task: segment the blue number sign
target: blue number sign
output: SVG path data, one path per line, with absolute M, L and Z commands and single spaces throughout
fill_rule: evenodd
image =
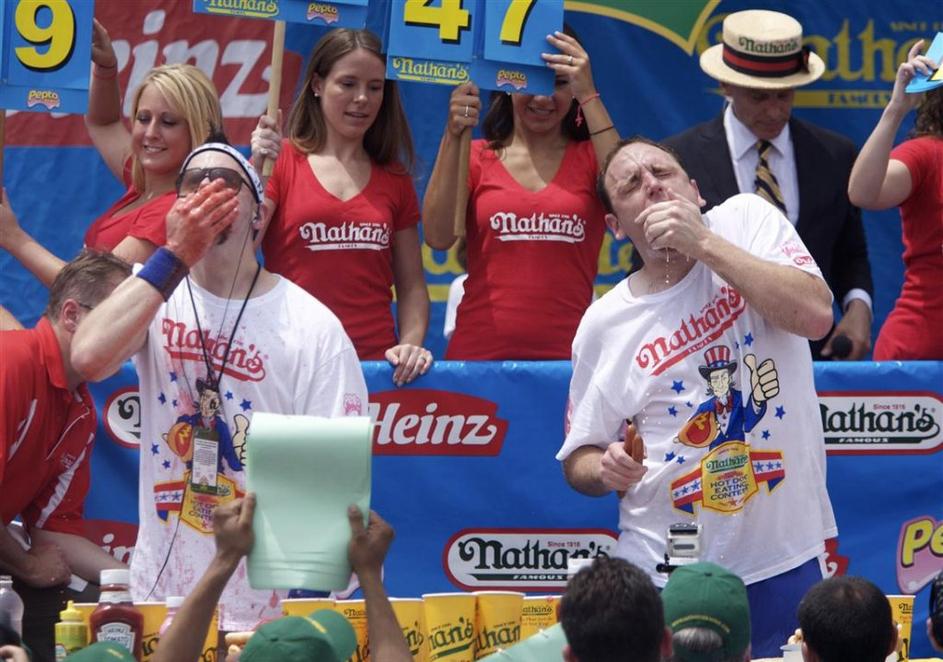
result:
M 333 0 L 329 1 L 313 0 L 193 0 L 193 11 L 197 13 L 275 20 L 336 28 L 341 27 L 360 29 L 366 25 L 368 0 Z
M 0 66 L 0 108 L 47 112 L 83 113 L 87 111 L 94 0 L 13 0 L 0 3 L 0 51 L 2 55 Z
M 478 3 L 472 0 L 393 0 L 391 6 L 389 36 L 387 48 L 387 77 L 393 79 L 455 85 L 469 80 L 468 65 L 472 58 L 476 27 L 474 17 Z

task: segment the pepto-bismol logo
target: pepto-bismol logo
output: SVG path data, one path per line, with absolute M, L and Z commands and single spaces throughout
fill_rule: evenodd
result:
M 599 556 L 611 556 L 617 540 L 615 532 L 599 529 L 465 529 L 455 534 L 448 542 L 442 558 L 447 575 L 456 586 L 466 590 L 494 589 L 509 590 L 550 591 L 559 592 L 566 584 L 569 558 L 595 558 Z
M 930 392 L 823 392 L 818 395 L 827 452 L 831 454 L 894 454 L 929 453 L 937 451 L 943 443 L 940 420 L 943 413 L 943 401 L 938 394 Z
M 369 414 L 376 424 L 374 435 L 374 453 L 382 455 L 418 455 L 495 456 L 499 454 L 508 428 L 508 421 L 497 417 L 497 404 L 489 400 L 455 392 L 426 389 L 412 389 L 372 393 L 368 408 Z

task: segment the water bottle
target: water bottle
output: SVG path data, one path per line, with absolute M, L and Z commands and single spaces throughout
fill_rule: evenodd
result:
M 24 606 L 21 599 L 12 587 L 12 577 L 4 575 L 0 577 L 0 614 L 3 614 L 12 629 L 22 638 L 22 622 L 24 610 Z

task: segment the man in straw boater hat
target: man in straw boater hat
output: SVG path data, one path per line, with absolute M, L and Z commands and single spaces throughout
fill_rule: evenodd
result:
M 648 572 L 656 585 L 665 585 L 666 533 L 678 524 L 698 524 L 702 537 L 698 560 L 721 564 L 744 580 L 752 613 L 752 652 L 758 657 L 774 657 L 796 626 L 795 607 L 807 589 L 823 577 L 818 559 L 837 530 L 826 490 L 823 432 L 807 340 L 825 337 L 832 325 L 832 296 L 816 264 L 786 218 L 770 203 L 754 193 L 738 194 L 704 213 L 697 185 L 669 150 L 644 138 L 632 138 L 621 142 L 604 163 L 597 190 L 607 211 L 606 220 L 616 239 L 631 239 L 644 264 L 588 308 L 574 339 L 566 440 L 557 455 L 569 484 L 589 497 L 619 493 L 619 539 L 614 553 Z
M 814 358 L 862 359 L 871 348 L 871 308 L 872 280 L 860 210 L 849 202 L 847 192 L 849 175 L 856 156 L 855 146 L 848 139 L 791 116 L 796 88 L 816 81 L 826 69 L 821 58 L 802 44 L 802 27 L 793 17 L 774 11 L 748 10 L 730 14 L 723 22 L 723 42 L 706 50 L 699 59 L 702 70 L 718 81 L 727 101 L 724 111 L 712 120 L 693 127 L 664 141 L 680 155 L 710 209 L 737 193 L 757 192 L 780 209 L 794 226 L 820 268 L 844 314 L 826 339 L 811 344 Z

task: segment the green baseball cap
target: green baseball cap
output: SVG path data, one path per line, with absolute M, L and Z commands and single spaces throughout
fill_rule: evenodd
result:
M 68 662 L 135 662 L 134 656 L 125 647 L 115 643 L 102 641 L 94 643 L 86 647 L 81 650 L 69 655 L 64 659 Z
M 356 650 L 357 638 L 352 626 L 342 614 L 330 609 L 314 611 L 309 617 L 287 616 L 262 625 L 250 638 L 240 656 L 240 662 L 346 662 Z
M 680 567 L 674 570 L 661 594 L 666 624 L 674 633 L 689 627 L 707 628 L 717 633 L 724 642 L 721 651 L 694 652 L 675 645 L 674 650 L 675 659 L 681 662 L 709 662 L 716 659 L 724 659 L 744 652 L 751 641 L 750 611 L 745 585 L 739 577 L 718 565 L 706 562 L 701 562 Z

